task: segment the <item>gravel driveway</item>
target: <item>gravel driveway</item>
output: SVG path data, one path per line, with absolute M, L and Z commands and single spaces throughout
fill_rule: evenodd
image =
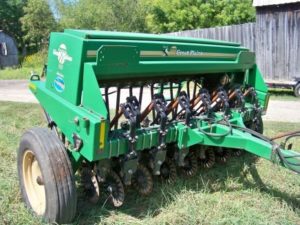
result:
M 270 100 L 268 110 L 266 116 L 264 116 L 264 120 L 271 121 L 294 122 L 300 122 L 300 114 L 298 110 L 300 109 L 300 101 L 290 101 L 274 100 Z M 37 101 L 28 89 L 28 81 L 24 80 L 0 80 L 0 101 L 28 102 L 37 103 Z M 151 94 L 146 92 L 145 94 Z

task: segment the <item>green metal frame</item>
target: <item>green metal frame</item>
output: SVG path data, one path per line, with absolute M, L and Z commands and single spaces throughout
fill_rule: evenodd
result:
M 152 79 L 188 76 L 210 76 L 216 73 L 237 73 L 242 79 L 242 85 L 254 87 L 257 93 L 260 105 L 266 110 L 268 100 L 267 89 L 261 74 L 255 63 L 255 56 L 253 52 L 234 43 L 207 40 L 203 39 L 177 38 L 167 36 L 140 34 L 75 30 L 65 30 L 65 33 L 51 33 L 50 41 L 46 81 L 32 79 L 29 86 L 31 90 L 45 110 L 51 117 L 59 129 L 64 133 L 70 144 L 68 148 L 75 169 L 77 169 L 82 159 L 92 162 L 126 154 L 128 150 L 128 141 L 124 138 L 111 138 L 109 134 L 109 124 L 108 113 L 103 98 L 99 89 L 112 82 L 117 83 L 127 82 L 131 79 Z M 166 143 L 177 143 L 178 150 L 182 151 L 196 144 L 242 149 L 269 160 L 277 161 L 272 144 L 243 131 L 233 128 L 231 133 L 223 137 L 214 138 L 199 132 L 198 125 L 205 129 L 211 129 L 216 133 L 226 132 L 228 126 L 217 124 L 210 127 L 198 118 L 194 118 L 190 127 L 186 126 L 183 122 L 172 122 L 168 127 L 168 132 L 166 138 Z M 156 125 L 146 129 L 142 128 L 137 131 L 138 139 L 136 146 L 138 152 L 158 145 L 158 133 Z M 244 121 L 250 119 L 253 112 L 253 106 L 247 102 L 245 111 L 241 113 L 232 109 L 230 123 L 244 127 Z M 83 139 L 83 144 L 79 151 L 75 148 L 74 135 Z M 293 152 L 282 150 L 283 155 L 297 155 Z M 124 132 L 120 129 L 113 132 Z M 294 157 L 291 161 L 299 161 Z M 216 114 L 216 119 L 220 116 Z

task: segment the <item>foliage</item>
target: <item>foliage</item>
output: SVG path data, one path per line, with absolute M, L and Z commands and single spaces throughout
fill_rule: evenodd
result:
M 56 4 L 59 14 L 61 26 L 64 28 L 72 28 L 91 29 L 106 30 L 129 31 L 145 31 L 145 7 L 142 0 L 121 0 L 117 1 L 103 0 L 86 0 L 70 1 L 56 0 Z
M 41 74 L 43 67 L 43 66 L 46 62 L 47 54 L 46 55 L 46 50 L 40 50 L 39 52 L 25 56 L 23 60 L 22 61 L 21 67 L 17 68 L 7 68 L 3 70 L 0 70 L 0 80 L 9 79 L 24 79 L 28 80 L 29 79 L 32 72 L 39 74 Z
M 175 31 L 199 28 L 203 28 L 226 25 L 242 23 L 253 21 L 255 18 L 255 10 L 252 6 L 252 0 L 246 0 L 242 1 L 238 0 L 188 0 L 172 0 L 168 1 L 162 0 L 149 0 L 150 10 L 147 16 L 147 26 L 151 32 L 158 33 L 174 32 Z
M 22 29 L 26 34 L 24 38 L 28 41 L 33 43 L 44 42 L 46 41 L 51 31 L 54 31 L 57 27 L 57 25 L 53 15 L 51 11 L 47 0 L 28 0 L 27 4 L 26 5 L 23 9 L 25 14 L 21 19 L 22 25 Z
M 130 188 L 127 189 L 126 201 L 124 206 L 118 209 L 112 209 L 107 206 L 104 199 L 97 205 L 89 205 L 84 198 L 82 190 L 78 190 L 78 213 L 73 224 L 141 224 L 145 225 L 156 224 L 250 224 L 299 224 L 300 215 L 299 204 L 300 181 L 296 174 L 272 164 L 262 159 L 255 161 L 248 153 L 240 158 L 231 158 L 227 165 L 219 164 L 209 170 L 199 170 L 197 176 L 189 179 L 181 177 L 173 184 L 164 184 L 156 180 L 153 193 L 148 197 L 137 196 L 136 192 Z M 16 151 L 21 134 L 31 126 L 44 126 L 41 110 L 37 104 L 26 104 L 1 102 L 0 115 L 0 154 L 1 161 L 0 168 L 0 224 L 45 224 L 25 208 L 20 197 L 16 164 Z M 299 123 L 290 123 L 268 122 L 266 126 L 267 135 L 272 136 L 279 132 L 297 129 L 300 125 Z M 299 140 L 296 148 L 300 146 Z
M 1 0 L 0 15 L 0 22 L 1 20 L 0 26 L 0 30 L 3 30 L 8 33 L 14 37 L 19 46 L 23 46 L 24 44 L 23 37 L 24 33 L 22 29 L 21 30 L 21 25 L 20 18 L 24 15 L 23 8 L 27 1 L 25 0 Z

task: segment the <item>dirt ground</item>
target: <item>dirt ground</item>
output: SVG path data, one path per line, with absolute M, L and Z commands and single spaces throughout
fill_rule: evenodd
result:
M 266 114 L 263 118 L 267 121 L 295 122 L 300 122 L 300 114 L 298 110 L 300 109 L 300 101 L 273 100 L 270 100 L 268 109 Z M 37 101 L 31 93 L 28 88 L 28 81 L 18 80 L 0 80 L 0 101 L 28 102 L 37 103 Z M 122 95 L 121 102 L 125 100 L 126 95 L 125 93 L 120 95 Z M 149 95 L 150 100 L 150 93 L 148 89 L 143 95 Z M 111 102 L 115 102 L 113 98 Z M 139 93 L 133 93 L 137 95 Z

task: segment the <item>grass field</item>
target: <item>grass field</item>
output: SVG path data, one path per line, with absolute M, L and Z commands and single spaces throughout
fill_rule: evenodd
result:
M 269 89 L 270 97 L 270 99 L 275 100 L 281 100 L 296 101 L 300 101 L 300 99 L 299 97 L 295 97 L 294 94 L 293 90 L 291 89 Z
M 231 158 L 226 165 L 218 165 L 209 170 L 199 170 L 198 176 L 190 179 L 179 178 L 174 185 L 169 185 L 156 181 L 153 193 L 148 197 L 137 196 L 133 190 L 128 190 L 124 206 L 119 209 L 113 209 L 103 205 L 103 201 L 96 206 L 88 204 L 84 199 L 82 194 L 79 190 L 78 210 L 74 224 L 299 224 L 300 218 L 300 177 L 285 169 L 261 159 L 254 161 L 254 157 L 246 154 L 239 158 Z M 16 170 L 16 151 L 20 136 L 24 130 L 30 127 L 44 125 L 41 112 L 38 105 L 1 102 L 0 111 L 0 218 L 0 224 L 43 224 L 40 220 L 30 214 L 21 201 Z M 265 126 L 266 134 L 272 136 L 278 133 L 299 128 L 300 123 L 287 123 L 267 122 Z
M 47 51 L 43 50 L 42 51 L 26 56 L 22 61 L 21 65 L 17 68 L 7 68 L 3 70 L 0 70 L 0 80 L 23 79 L 29 79 L 32 73 L 39 74 L 39 76 L 42 72 L 43 66 L 45 64 L 46 60 L 46 52 Z

